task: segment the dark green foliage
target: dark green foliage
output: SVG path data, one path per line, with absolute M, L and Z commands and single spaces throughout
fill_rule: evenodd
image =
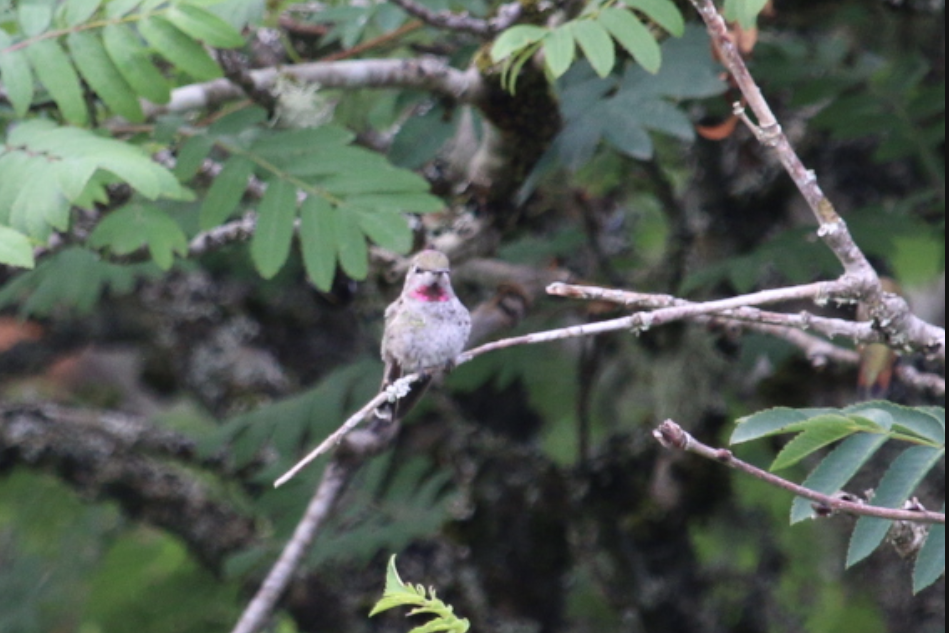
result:
M 739 420 L 730 442 L 736 444 L 779 434 L 796 433 L 775 458 L 771 470 L 787 468 L 830 444 L 849 437 L 822 460 L 803 485 L 818 492 L 834 494 L 843 489 L 872 456 L 890 439 L 916 444 L 899 455 L 883 474 L 870 502 L 880 507 L 899 508 L 910 498 L 925 476 L 933 470 L 945 455 L 945 409 L 931 407 L 909 408 L 883 401 L 863 403 L 840 410 L 824 409 L 775 409 L 758 413 Z M 882 519 L 861 516 L 854 529 L 847 558 L 847 566 L 858 563 L 880 546 L 892 522 Z M 945 569 L 936 570 L 928 551 L 921 569 L 914 577 L 914 589 L 919 591 L 936 581 Z M 808 501 L 796 498 L 791 515 L 792 524 L 812 515 Z M 944 532 L 931 532 L 934 542 L 929 548 L 938 548 Z

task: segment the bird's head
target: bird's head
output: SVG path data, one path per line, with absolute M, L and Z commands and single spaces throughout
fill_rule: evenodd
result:
M 450 265 L 447 256 L 439 251 L 433 250 L 424 250 L 414 257 L 407 274 L 404 290 L 406 296 L 422 301 L 431 302 L 449 301 L 454 295 L 450 279 Z

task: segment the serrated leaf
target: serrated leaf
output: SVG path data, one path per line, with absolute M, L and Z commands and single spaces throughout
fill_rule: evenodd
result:
M 368 273 L 368 249 L 365 236 L 359 225 L 357 214 L 339 209 L 335 209 L 332 217 L 335 240 L 340 264 L 343 270 L 354 280 L 363 280 Z
M 915 595 L 935 583 L 945 574 L 945 551 L 946 525 L 932 525 L 925 543 L 917 555 L 913 577 L 913 591 Z M 945 514 L 945 504 L 941 510 Z
M 629 7 L 641 11 L 672 35 L 680 38 L 685 33 L 685 23 L 682 14 L 673 2 L 669 0 L 621 0 Z
M 218 16 L 198 6 L 191 4 L 178 3 L 171 6 L 165 14 L 168 20 L 186 34 L 211 46 L 222 48 L 235 48 L 244 45 L 244 39 L 238 31 Z
M 66 23 L 70 26 L 77 26 L 86 22 L 89 18 L 95 14 L 103 0 L 70 0 L 65 6 L 65 17 Z
M 90 180 L 98 169 L 98 165 L 93 161 L 74 158 L 66 158 L 50 163 L 49 167 L 55 172 L 57 182 L 62 192 L 69 201 L 76 202 L 83 194 Z
M 898 508 L 907 500 L 925 476 L 937 464 L 944 454 L 944 450 L 926 446 L 916 446 L 906 450 L 897 457 L 884 475 L 870 503 L 875 506 L 887 508 Z M 847 567 L 854 565 L 870 555 L 882 542 L 892 522 L 888 520 L 871 517 L 861 517 L 858 521 L 851 537 L 847 558 Z
M 17 267 L 32 269 L 35 264 L 33 249 L 28 237 L 19 232 L 7 227 L 0 226 L 0 264 Z
M 426 193 L 396 193 L 375 193 L 349 196 L 346 200 L 347 204 L 355 207 L 367 209 L 375 209 L 420 214 L 437 212 L 445 208 L 444 201 L 437 197 Z
M 225 164 L 221 171 L 212 184 L 207 193 L 200 212 L 200 224 L 203 230 L 207 230 L 224 222 L 234 211 L 244 194 L 248 185 L 248 180 L 254 169 L 254 163 L 245 157 L 241 156 L 232 156 Z
M 170 100 L 171 88 L 168 81 L 151 62 L 149 53 L 135 33 L 125 25 L 117 24 L 108 24 L 103 31 L 103 42 L 110 57 L 121 74 L 137 94 L 156 104 L 164 104 Z
M 74 32 L 68 36 L 67 41 L 73 60 L 83 77 L 106 105 L 116 113 L 133 122 L 139 122 L 145 119 L 139 102 L 131 87 L 125 80 L 98 39 L 89 32 Z
M 317 288 L 323 291 L 330 291 L 336 268 L 336 247 L 332 215 L 334 211 L 327 200 L 317 197 L 309 197 L 303 202 L 300 213 L 301 217 L 300 240 L 305 268 L 310 279 Z
M 3 51 L 12 44 L 12 39 L 0 28 L 0 79 L 17 116 L 22 117 L 26 115 L 32 102 L 34 89 L 33 76 L 28 59 L 22 50 Z
M 266 279 L 272 278 L 283 266 L 289 256 L 294 230 L 294 221 L 297 215 L 296 204 L 296 187 L 290 183 L 279 179 L 270 182 L 258 209 L 258 218 L 255 231 L 251 243 L 251 255 L 259 273 Z
M 119 256 L 132 253 L 147 245 L 153 260 L 164 270 L 168 270 L 173 263 L 175 254 L 186 255 L 188 247 L 187 238 L 176 222 L 163 211 L 151 205 L 143 204 L 129 204 L 107 215 L 96 227 L 89 238 L 90 245 L 96 248 L 107 248 Z
M 606 77 L 611 72 L 615 62 L 615 49 L 609 32 L 615 33 L 612 27 L 607 27 L 608 17 L 616 9 L 607 9 L 601 12 L 600 22 L 584 19 L 572 22 L 568 25 L 574 38 L 595 71 L 601 77 Z M 627 12 L 619 11 L 629 17 L 633 17 Z
M 841 416 L 823 416 L 808 423 L 806 429 L 786 444 L 779 453 L 770 467 L 772 472 L 792 466 L 814 452 L 830 444 L 853 434 L 856 430 L 856 425 L 848 418 Z
M 162 16 L 152 15 L 139 23 L 139 31 L 148 43 L 160 54 L 165 57 L 177 67 L 199 81 L 206 81 L 218 78 L 222 75 L 222 71 L 201 45 Z
M 627 50 L 642 68 L 653 74 L 657 74 L 661 66 L 662 56 L 660 47 L 648 29 L 635 15 L 628 11 L 614 7 L 602 10 L 599 18 L 600 22 L 626 51 Z
M 409 253 L 413 244 L 413 233 L 402 213 L 380 210 L 371 211 L 356 209 L 359 219 L 359 226 L 372 241 L 382 247 L 401 254 Z
M 53 98 L 66 120 L 82 127 L 88 122 L 88 113 L 79 78 L 69 58 L 58 42 L 51 40 L 41 40 L 34 43 L 26 49 L 27 55 L 38 78 Z
M 321 127 L 298 130 L 288 130 L 276 132 L 263 136 L 254 142 L 249 150 L 266 158 L 293 156 L 308 156 L 316 150 L 323 152 L 335 151 L 338 147 L 347 145 L 355 138 L 354 134 L 344 128 L 334 125 L 326 125 Z
M 569 28 L 565 25 L 555 29 L 547 34 L 542 41 L 542 45 L 546 63 L 553 77 L 558 78 L 568 70 L 575 58 L 575 41 Z
M 730 444 L 737 444 L 780 433 L 786 428 L 825 413 L 834 413 L 834 409 L 794 409 L 781 407 L 771 409 L 737 419 L 736 427 L 730 439 Z
M 27 172 L 19 185 L 19 190 L 12 204 L 10 214 L 10 226 L 42 242 L 48 239 L 51 227 L 63 231 L 67 230 L 69 219 L 67 201 L 46 169 L 45 160 L 41 158 L 32 158 L 33 169 Z
M 943 420 L 923 408 L 912 408 L 885 401 L 863 403 L 850 407 L 846 410 L 857 412 L 865 416 L 878 412 L 887 415 L 892 420 L 890 427 L 896 430 L 901 430 L 929 441 L 938 445 L 945 445 L 944 409 L 942 414 Z
M 214 145 L 213 139 L 204 134 L 198 134 L 187 139 L 181 146 L 176 154 L 176 161 L 173 173 L 182 182 L 186 182 L 195 176 L 208 156 Z
M 504 31 L 495 41 L 491 48 L 490 54 L 493 61 L 498 62 L 506 58 L 528 46 L 541 40 L 548 33 L 547 29 L 532 25 L 518 25 Z
M 802 484 L 805 488 L 830 495 L 842 489 L 868 460 L 888 441 L 887 435 L 879 434 L 858 433 L 844 441 L 825 457 Z M 791 525 L 812 517 L 813 513 L 810 500 L 798 497 L 793 500 L 791 512 Z
M 19 194 L 21 185 L 31 170 L 35 168 L 35 158 L 30 157 L 26 152 L 18 151 L 11 151 L 0 155 L 0 223 L 9 224 L 13 204 Z

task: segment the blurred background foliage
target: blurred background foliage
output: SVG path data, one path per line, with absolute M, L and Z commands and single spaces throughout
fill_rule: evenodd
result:
M 313 550 L 272 625 L 277 633 L 405 631 L 399 616 L 368 619 L 390 554 L 398 552 L 404 578 L 432 585 L 482 632 L 932 633 L 945 630 L 944 580 L 913 598 L 907 563 L 887 549 L 845 574 L 847 518 L 787 526 L 791 498 L 758 482 L 658 450 L 648 433 L 658 420 L 674 417 L 707 443 L 725 445 L 735 419 L 767 406 L 844 406 L 855 399 L 855 371 L 831 366 L 817 374 L 791 346 L 769 338 L 675 326 L 651 332 L 504 350 L 461 367 L 420 405 L 394 450 L 363 468 Z M 40 259 L 33 271 L 0 268 L 0 403 L 55 402 L 138 414 L 182 438 L 182 450 L 119 450 L 88 466 L 0 442 L 0 632 L 177 633 L 227 631 L 294 528 L 320 475 L 319 464 L 277 492 L 271 481 L 375 392 L 382 369 L 376 353 L 383 311 L 399 284 L 369 264 L 365 239 L 403 252 L 426 229 L 429 237 L 455 230 L 442 214 L 427 214 L 406 227 L 360 225 L 333 244 L 335 259 L 315 263 L 294 247 L 270 262 L 265 248 L 235 244 L 193 260 L 180 259 L 182 239 L 257 204 L 247 199 L 207 211 L 214 185 L 184 167 L 175 173 L 196 197 L 171 196 L 149 203 L 150 234 L 100 234 Z M 731 90 L 724 81 L 688 2 L 677 2 L 688 24 L 681 39 L 660 35 L 663 66 L 654 76 L 624 57 L 605 78 L 581 60 L 553 85 L 562 125 L 505 202 L 453 185 L 450 141 L 467 125 L 475 141 L 485 135 L 485 114 L 416 90 L 330 91 L 299 96 L 352 132 L 354 156 L 380 149 L 399 168 L 418 170 L 458 217 L 484 221 L 497 229 L 497 245 L 475 253 L 538 271 L 568 271 L 578 280 L 699 299 L 824 278 L 840 273 L 776 161 L 740 126 L 730 129 Z M 941 0 L 784 0 L 768 5 L 747 55 L 750 66 L 806 164 L 813 168 L 865 251 L 901 284 L 923 318 L 944 324 L 945 210 L 945 9 Z M 228 0 L 207 7 L 233 27 L 268 28 L 287 44 L 288 61 L 306 61 L 358 46 L 411 23 L 393 4 L 331 2 L 317 12 L 296 3 Z M 143 517 L 124 489 L 103 475 L 111 457 L 171 469 L 253 526 L 215 563 L 202 555 L 201 544 Z M 223 146 L 193 140 L 218 134 L 246 149 L 277 135 L 244 108 L 206 131 L 208 121 L 170 117 L 122 136 L 150 152 L 170 148 L 180 160 L 227 159 Z M 476 40 L 428 27 L 414 27 L 364 56 L 443 55 L 462 68 L 480 54 Z M 514 334 L 598 320 L 613 310 L 536 297 Z M 500 280 L 486 281 L 461 256 L 455 284 L 469 307 L 491 299 Z M 29 115 L 15 102 L 0 102 L 0 125 L 51 115 L 50 97 L 38 92 Z M 426 7 L 489 15 L 494 5 L 477 0 L 429 0 Z M 764 466 L 780 447 L 776 442 L 741 446 L 740 457 Z M 919 494 L 935 507 L 945 498 L 943 463 Z M 154 261 L 121 264 L 99 255 L 132 251 L 147 243 Z M 15 16 L 28 4 L 0 0 L 0 27 L 15 35 Z M 432 204 L 415 177 L 395 175 L 421 207 Z M 175 86 L 191 82 L 171 56 L 161 66 Z M 945 403 L 896 386 L 892 398 L 909 403 Z M 889 453 L 867 468 L 862 481 L 872 488 Z M 799 482 L 814 463 L 792 468 Z

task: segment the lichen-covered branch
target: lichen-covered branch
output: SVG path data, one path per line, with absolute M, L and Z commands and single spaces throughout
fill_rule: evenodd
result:
M 162 105 L 149 105 L 146 110 L 149 117 L 170 113 L 179 113 L 216 106 L 226 102 L 244 98 L 246 89 L 270 90 L 281 75 L 306 83 L 316 83 L 325 88 L 414 88 L 427 90 L 465 102 L 475 101 L 481 93 L 481 79 L 476 70 L 461 71 L 436 58 L 424 57 L 415 59 L 380 59 L 315 62 L 246 71 L 246 86 L 243 88 L 225 78 L 181 87 L 173 90 L 169 103 Z

